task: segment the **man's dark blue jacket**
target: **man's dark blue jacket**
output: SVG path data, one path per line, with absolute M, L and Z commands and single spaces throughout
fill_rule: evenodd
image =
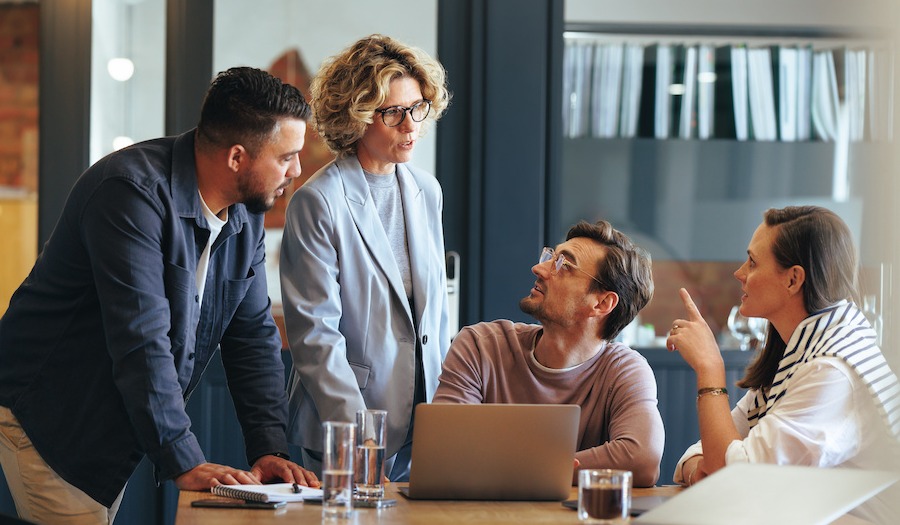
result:
M 68 198 L 59 221 L 29 276 L 15 293 L 0 324 L 0 405 L 10 408 L 42 457 L 60 476 L 104 505 L 111 505 L 145 453 L 154 462 L 160 480 L 170 479 L 206 461 L 185 413 L 185 402 L 218 347 L 243 431 L 248 463 L 267 453 L 288 452 L 285 435 L 286 401 L 280 337 L 271 314 L 266 284 L 263 215 L 249 213 L 241 203 L 229 206 L 227 223 L 213 246 L 201 312 L 196 283 L 197 263 L 210 235 L 198 191 L 192 133 L 144 142 L 112 154 L 97 162 L 78 179 Z

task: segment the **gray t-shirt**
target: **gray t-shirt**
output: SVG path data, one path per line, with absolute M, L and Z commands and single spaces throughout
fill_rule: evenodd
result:
M 402 279 L 405 292 L 413 312 L 413 296 L 409 254 L 401 194 L 398 180 L 396 173 L 388 175 L 377 175 L 364 172 L 375 205 L 399 270 Z

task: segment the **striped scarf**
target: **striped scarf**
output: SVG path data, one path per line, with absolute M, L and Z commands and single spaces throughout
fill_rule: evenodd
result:
M 794 331 L 781 360 L 772 385 L 768 390 L 757 389 L 753 407 L 748 414 L 749 427 L 754 427 L 779 400 L 787 394 L 789 380 L 803 364 L 818 357 L 833 356 L 841 358 L 855 371 L 866 385 L 886 423 L 896 438 L 900 440 L 900 383 L 886 361 L 879 348 L 875 345 L 876 334 L 863 314 L 853 303 L 844 301 L 814 314 L 802 321 Z

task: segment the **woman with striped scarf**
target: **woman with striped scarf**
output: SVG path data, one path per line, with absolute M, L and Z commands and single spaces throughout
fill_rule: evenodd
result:
M 900 471 L 900 384 L 875 342 L 876 333 L 852 299 L 857 294 L 858 258 L 848 226 L 834 213 L 821 207 L 794 206 L 765 211 L 763 223 L 757 228 L 747 248 L 748 258 L 734 275 L 742 283 L 741 313 L 748 317 L 765 317 L 769 322 L 766 344 L 737 386 L 750 389 L 731 411 L 725 386 L 725 370 L 716 339 L 686 290 L 679 290 L 687 311 L 687 318 L 675 320 L 666 344 L 670 350 L 679 352 L 697 375 L 700 441 L 687 450 L 675 469 L 674 482 L 690 486 L 728 464 L 741 462 Z M 900 523 L 900 482 L 850 512 L 874 523 Z

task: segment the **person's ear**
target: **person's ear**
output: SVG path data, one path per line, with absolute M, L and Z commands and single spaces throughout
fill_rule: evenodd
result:
M 800 292 L 805 281 L 805 269 L 801 266 L 795 265 L 787 270 L 788 274 L 787 276 L 788 280 L 788 290 L 790 294 L 795 294 Z
M 242 164 L 248 162 L 249 159 L 249 155 L 246 149 L 240 144 L 234 144 L 228 151 L 228 166 L 233 172 L 237 173 L 240 169 Z
M 606 291 L 600 294 L 599 300 L 594 307 L 595 313 L 604 317 L 609 315 L 614 310 L 618 303 L 619 299 L 618 295 L 614 292 Z

